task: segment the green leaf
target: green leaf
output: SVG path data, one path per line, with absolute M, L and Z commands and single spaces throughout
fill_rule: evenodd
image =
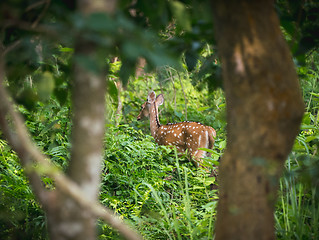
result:
M 222 104 L 221 104 L 217 107 L 221 108 L 225 108 L 226 106 L 226 104 L 224 103 Z
M 311 113 L 307 112 L 303 115 L 302 122 L 302 124 L 306 125 L 310 125 L 311 123 Z
M 281 25 L 286 31 L 289 35 L 290 38 L 293 37 L 296 32 L 296 30 L 295 23 L 291 21 L 287 20 L 281 20 Z
M 127 84 L 130 76 L 134 74 L 135 72 L 135 62 L 129 61 L 123 61 L 120 69 L 119 76 L 123 84 L 123 86 L 124 88 Z
M 186 7 L 182 2 L 176 1 L 170 1 L 170 4 L 171 10 L 175 19 L 176 19 L 177 24 L 184 30 L 189 31 L 191 31 L 191 23 L 189 13 Z
M 21 104 L 29 110 L 32 110 L 35 106 L 36 102 L 38 101 L 38 97 L 35 92 L 35 91 L 28 87 L 24 89 L 23 90 L 18 96 L 16 100 L 17 102 L 17 103 Z
M 55 88 L 54 90 L 54 94 L 56 97 L 60 105 L 60 106 L 64 106 L 67 101 L 68 93 L 68 89 L 60 88 Z
M 205 179 L 204 182 L 205 186 L 210 186 L 212 184 L 216 183 L 216 181 L 215 177 L 209 177 Z
M 306 136 L 305 142 L 307 142 L 307 143 L 312 141 L 313 140 L 318 138 L 318 136 L 308 136 L 307 138 Z
M 55 81 L 51 72 L 50 72 L 47 71 L 42 74 L 38 75 L 37 80 L 37 91 L 39 98 L 43 101 L 45 101 L 49 99 L 54 90 L 55 86 Z
M 198 111 L 204 111 L 210 108 L 211 107 L 200 107 L 199 106 Z
M 174 111 L 175 116 L 176 116 L 180 119 L 181 119 L 183 115 L 182 112 L 176 111 Z
M 98 65 L 93 57 L 89 57 L 85 55 L 77 54 L 78 55 L 74 56 L 74 59 L 76 63 L 85 69 L 86 69 L 91 72 L 98 74 L 100 70 Z
M 198 60 L 198 56 L 195 52 L 191 51 L 186 51 L 185 56 L 186 65 L 187 65 L 189 71 L 193 71 L 197 64 Z
M 118 100 L 118 90 L 114 81 L 110 80 L 108 82 L 108 91 L 111 97 L 116 104 L 117 104 Z
M 216 201 L 212 201 L 208 203 L 201 207 L 205 208 L 203 209 L 208 209 L 213 208 L 213 209 L 217 207 L 217 203 L 219 202 Z
M 310 94 L 316 97 L 319 97 L 319 93 L 317 93 L 311 92 Z
M 203 150 L 210 153 L 214 153 L 216 152 L 212 149 L 204 148 L 198 148 L 198 150 Z
M 42 136 L 44 134 L 50 129 L 57 123 L 62 120 L 60 119 L 56 119 L 58 120 L 53 121 L 49 124 L 40 132 L 39 136 Z
M 71 52 L 71 53 L 75 51 L 73 50 L 75 49 L 66 47 L 62 47 L 58 49 L 61 51 L 59 52 Z
M 219 149 L 221 149 L 221 150 L 225 148 L 226 146 L 226 140 L 224 140 L 220 142 L 219 145 Z
M 115 23 L 107 14 L 103 13 L 92 13 L 88 18 L 86 22 L 86 26 L 91 30 L 97 31 L 100 32 L 105 32 L 110 34 L 111 33 L 116 31 L 116 25 Z
M 143 47 L 139 46 L 141 45 L 132 41 L 128 41 L 124 43 L 122 48 L 123 54 L 125 57 L 131 60 L 135 60 L 136 59 L 142 55 L 144 55 L 143 52 Z
M 317 127 L 313 125 L 302 124 L 300 128 L 302 130 L 313 129 L 317 129 Z

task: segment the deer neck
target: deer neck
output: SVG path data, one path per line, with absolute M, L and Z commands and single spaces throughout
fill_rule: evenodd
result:
M 150 118 L 150 126 L 151 134 L 155 139 L 158 130 L 161 125 L 160 125 L 158 113 L 158 107 L 157 107 L 155 102 L 150 104 L 149 114 Z

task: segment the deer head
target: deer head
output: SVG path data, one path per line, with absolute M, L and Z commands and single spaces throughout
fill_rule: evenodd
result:
M 195 122 L 191 122 L 171 123 L 165 125 L 161 125 L 159 120 L 158 111 L 158 106 L 162 105 L 164 101 L 163 95 L 161 94 L 156 97 L 155 91 L 151 91 L 148 96 L 147 101 L 143 103 L 141 107 L 141 111 L 137 118 L 139 120 L 145 117 L 149 117 L 150 121 L 150 125 L 151 133 L 157 143 L 161 145 L 174 145 L 179 152 L 188 152 L 195 161 L 195 165 L 198 165 L 198 162 L 201 162 L 201 158 L 205 157 L 207 153 L 202 150 L 197 149 L 199 148 L 208 148 L 212 149 L 214 142 L 214 137 L 216 137 L 216 131 L 212 127 L 206 126 L 200 123 Z
M 151 104 L 155 106 L 152 106 L 152 109 L 157 110 L 158 110 L 158 106 L 163 104 L 164 100 L 164 98 L 162 94 L 161 94 L 156 97 L 156 95 L 154 91 L 151 91 L 148 96 L 146 102 L 144 102 L 141 106 L 141 110 L 137 118 L 137 120 L 140 120 L 147 117 L 150 117 L 150 108 Z M 158 115 L 157 116 L 158 118 Z

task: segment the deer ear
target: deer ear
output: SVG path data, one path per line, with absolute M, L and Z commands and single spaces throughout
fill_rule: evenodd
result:
M 161 94 L 157 96 L 156 100 L 156 104 L 158 105 L 162 105 L 164 102 L 164 98 L 162 94 Z
M 155 100 L 156 99 L 156 95 L 154 91 L 151 91 L 149 94 L 147 99 L 148 103 L 153 103 Z

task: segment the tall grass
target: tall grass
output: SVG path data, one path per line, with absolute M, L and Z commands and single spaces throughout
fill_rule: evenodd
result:
M 298 171 L 301 163 L 297 161 L 297 158 L 290 157 L 287 162 L 287 172 L 284 177 L 280 181 L 280 185 L 279 200 L 277 206 L 277 210 L 275 215 L 277 235 L 278 239 L 288 240 L 295 239 L 319 239 L 319 205 L 317 197 L 318 195 L 318 190 L 315 185 L 311 186 L 300 180 L 300 177 Z M 303 172 L 302 174 L 307 174 Z
M 205 205 L 198 208 L 197 204 L 193 200 L 190 192 L 192 188 L 189 183 L 188 176 L 190 170 L 186 167 L 181 167 L 179 163 L 179 159 L 175 151 L 176 159 L 176 167 L 178 187 L 176 197 L 171 198 L 169 204 L 165 203 L 154 188 L 149 183 L 145 183 L 150 189 L 155 200 L 159 207 L 160 212 L 163 216 L 160 225 L 160 231 L 164 232 L 168 239 L 176 240 L 189 239 L 213 239 L 213 224 L 215 219 L 216 211 L 217 201 L 210 202 Z
M 196 169 L 184 156 L 177 156 L 177 152 L 165 146 L 159 146 L 153 143 L 152 139 L 147 137 L 130 127 L 122 125 L 118 128 L 111 129 L 106 140 L 108 148 L 105 153 L 105 176 L 103 173 L 100 199 L 103 204 L 111 208 L 132 224 L 146 239 L 170 239 L 174 240 L 191 239 L 213 239 L 213 225 L 216 215 L 217 195 L 216 190 L 212 191 L 208 187 L 212 181 L 204 169 Z M 109 227 L 101 222 L 100 227 L 100 239 L 114 239 L 118 237 Z

